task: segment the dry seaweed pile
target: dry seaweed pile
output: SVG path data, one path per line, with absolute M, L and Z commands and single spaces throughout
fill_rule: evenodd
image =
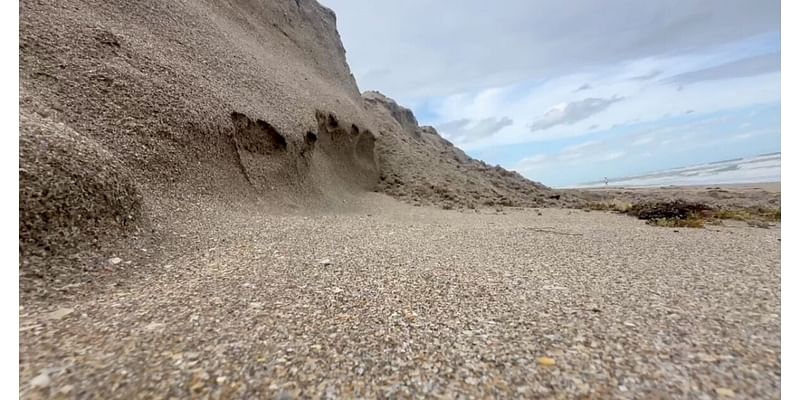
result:
M 635 204 L 627 211 L 628 214 L 644 220 L 667 219 L 687 219 L 696 216 L 708 215 L 709 216 L 713 215 L 712 208 L 706 204 L 689 202 L 681 200 L 677 200 L 670 202 L 647 202 Z

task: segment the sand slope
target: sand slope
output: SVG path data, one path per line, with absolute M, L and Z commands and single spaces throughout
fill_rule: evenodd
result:
M 547 188 L 505 171 L 476 162 L 444 141 L 431 128 L 419 128 L 410 112 L 402 126 L 369 96 L 362 98 L 346 63 L 333 12 L 313 1 L 195 1 L 187 2 L 74 0 L 21 2 L 20 45 L 20 229 L 23 287 L 30 280 L 53 280 L 75 269 L 86 258 L 99 257 L 103 248 L 120 248 L 156 234 L 163 215 L 188 204 L 209 201 L 226 203 L 257 202 L 269 209 L 331 207 L 362 191 L 378 190 L 420 203 L 454 207 L 501 204 L 514 205 L 556 205 Z
M 376 122 L 380 136 L 376 150 L 381 167 L 379 190 L 417 205 L 436 205 L 446 208 L 472 208 L 492 206 L 525 206 L 529 207 L 566 206 L 575 206 L 582 203 L 577 195 L 555 191 L 539 183 L 531 181 L 514 172 L 473 159 L 438 134 L 434 127 L 419 126 L 412 112 L 378 92 L 364 92 L 365 106 Z

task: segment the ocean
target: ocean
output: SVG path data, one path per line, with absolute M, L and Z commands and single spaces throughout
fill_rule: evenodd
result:
M 738 158 L 651 172 L 642 175 L 612 178 L 608 179 L 608 186 L 645 187 L 676 185 L 680 186 L 769 182 L 780 182 L 781 152 L 750 157 Z M 594 181 L 580 184 L 572 187 L 594 187 L 605 186 L 605 181 Z

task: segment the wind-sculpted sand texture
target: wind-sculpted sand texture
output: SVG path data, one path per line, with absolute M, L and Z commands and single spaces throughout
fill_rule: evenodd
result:
M 212 206 L 179 212 L 165 229 L 174 232 L 174 246 L 163 248 L 159 259 L 148 258 L 152 248 L 120 256 L 128 274 L 109 271 L 90 284 L 62 289 L 59 300 L 27 303 L 20 312 L 21 397 L 52 396 L 110 398 L 186 397 L 237 398 L 399 397 L 658 398 L 716 398 L 730 392 L 741 398 L 778 398 L 780 394 L 780 230 L 722 226 L 711 229 L 677 229 L 653 227 L 621 214 L 554 209 L 474 212 L 415 207 L 374 193 L 351 204 L 350 208 L 328 213 L 275 215 Z

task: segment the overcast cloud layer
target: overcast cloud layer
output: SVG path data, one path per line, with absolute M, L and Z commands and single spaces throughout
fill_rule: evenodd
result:
M 321 0 L 337 13 L 339 30 L 345 46 L 349 63 L 361 90 L 378 90 L 413 109 L 421 123 L 435 125 L 443 135 L 470 153 L 554 186 L 593 180 L 598 173 L 630 175 L 650 170 L 674 167 L 677 161 L 696 163 L 711 161 L 716 157 L 743 156 L 758 149 L 780 151 L 780 5 L 779 1 L 701 1 L 691 0 L 607 1 L 579 0 L 571 2 L 514 0 L 498 2 L 445 0 L 435 2 L 415 0 L 396 3 L 361 0 Z M 670 146 L 654 148 L 655 144 L 676 140 L 670 128 L 727 114 L 753 115 L 733 128 L 718 121 L 703 131 L 680 131 L 688 140 L 679 157 Z M 694 136 L 711 135 L 725 145 L 714 149 L 687 146 Z M 639 150 L 628 149 L 629 142 L 615 144 L 614 138 L 628 134 L 635 127 L 650 129 L 637 136 Z M 574 150 L 572 146 L 591 141 L 596 147 L 589 158 Z

